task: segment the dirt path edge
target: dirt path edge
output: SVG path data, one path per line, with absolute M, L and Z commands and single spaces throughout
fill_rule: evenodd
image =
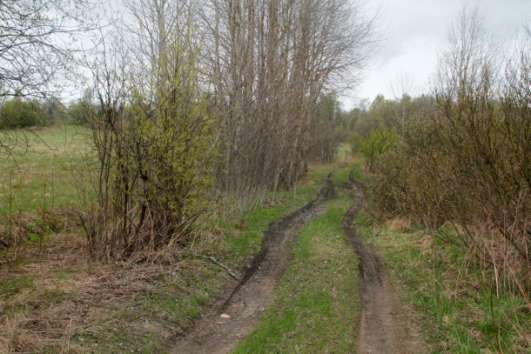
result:
M 291 258 L 291 251 L 296 235 L 303 225 L 322 211 L 320 207 L 323 202 L 336 196 L 331 173 L 314 200 L 276 221 L 272 222 L 264 233 L 260 251 L 253 259 L 241 279 L 230 289 L 197 321 L 192 329 L 184 337 L 180 338 L 172 349 L 170 353 L 205 354 L 229 353 L 233 348 L 254 329 L 263 312 L 272 300 L 274 290 L 282 274 L 287 267 Z
M 352 191 L 353 203 L 343 219 L 343 229 L 359 257 L 359 270 L 361 278 L 360 294 L 362 306 L 362 312 L 358 345 L 358 352 L 364 354 L 399 354 L 422 353 L 426 351 L 419 334 L 418 328 L 408 315 L 406 310 L 401 304 L 395 291 L 386 273 L 383 261 L 372 247 L 365 245 L 356 228 L 355 219 L 359 211 L 365 206 L 365 190 L 362 184 L 354 180 L 351 175 L 347 187 Z

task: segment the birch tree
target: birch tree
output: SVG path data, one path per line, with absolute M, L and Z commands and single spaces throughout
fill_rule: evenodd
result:
M 311 116 L 322 93 L 330 89 L 333 83 L 362 69 L 366 56 L 366 50 L 371 38 L 372 22 L 364 17 L 360 6 L 345 0 L 271 0 L 210 0 L 204 14 L 208 52 L 206 56 L 207 72 L 217 111 L 222 118 L 222 141 L 223 161 L 218 170 L 219 188 L 240 194 L 259 189 L 275 189 L 292 186 L 306 171 Z

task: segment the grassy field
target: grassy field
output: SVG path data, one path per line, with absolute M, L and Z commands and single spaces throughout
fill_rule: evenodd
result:
M 315 196 L 326 175 L 339 165 L 313 165 L 309 174 L 294 190 L 267 195 L 251 209 L 211 221 L 195 242 L 175 261 L 165 264 L 100 264 L 88 261 L 83 235 L 77 230 L 50 235 L 40 242 L 29 242 L 17 256 L 17 262 L 0 266 L 0 352 L 16 351 L 29 352 L 122 352 L 164 352 L 171 341 L 183 332 L 205 307 L 219 295 L 231 278 L 223 268 L 206 258 L 196 258 L 193 254 L 199 254 L 212 258 L 238 272 L 260 248 L 262 233 L 272 221 L 303 205 Z M 52 184 L 66 188 L 56 188 L 47 207 L 65 207 L 82 203 L 75 186 L 81 182 L 75 177 L 76 169 L 86 163 L 87 141 L 86 131 L 71 127 L 61 128 L 48 128 L 40 132 L 27 152 L 18 151 L 15 156 L 17 163 L 15 172 L 19 181 L 16 207 L 4 209 L 3 213 L 24 212 L 35 212 L 42 208 L 39 197 L 42 187 Z M 343 170 L 338 178 L 346 178 L 346 165 L 342 164 Z
M 0 160 L 0 217 L 25 212 L 34 212 L 45 209 L 64 208 L 71 206 L 76 206 L 81 203 L 80 184 L 87 175 L 82 173 L 91 167 L 90 162 L 94 156 L 90 146 L 90 138 L 88 129 L 78 126 L 62 125 L 35 130 L 0 132 L 0 139 L 12 141 L 16 141 L 15 147 L 8 155 L 3 151 Z
M 305 226 L 298 238 L 291 264 L 283 276 L 273 304 L 267 311 L 254 333 L 250 336 L 237 348 L 236 353 L 351 353 L 357 340 L 360 306 L 358 296 L 358 278 L 357 257 L 345 238 L 341 225 L 341 221 L 350 204 L 349 198 L 344 196 L 327 204 L 325 213 Z
M 401 219 L 388 220 L 385 224 L 375 224 L 365 212 L 358 217 L 357 222 L 366 241 L 375 245 L 383 257 L 395 283 L 404 295 L 403 301 L 412 305 L 420 316 L 424 337 L 436 353 L 529 353 L 531 342 L 531 315 L 523 299 L 515 295 L 503 292 L 497 296 L 490 275 L 486 275 L 473 265 L 473 259 L 465 255 L 462 248 L 439 240 L 436 233 L 413 227 L 407 220 Z

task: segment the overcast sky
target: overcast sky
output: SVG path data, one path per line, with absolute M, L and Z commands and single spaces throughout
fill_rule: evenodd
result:
M 449 26 L 456 18 L 463 7 L 477 8 L 486 28 L 493 36 L 495 41 L 501 45 L 507 43 L 521 31 L 524 24 L 531 24 L 531 0 L 369 0 L 370 9 L 373 13 L 377 12 L 378 36 L 381 40 L 370 62 L 370 66 L 365 72 L 363 81 L 359 87 L 342 99 L 344 107 L 348 109 L 361 99 L 366 98 L 371 100 L 379 93 L 391 98 L 401 94 L 405 90 L 415 95 L 427 90 L 429 86 L 429 82 L 436 68 L 438 53 L 445 48 Z

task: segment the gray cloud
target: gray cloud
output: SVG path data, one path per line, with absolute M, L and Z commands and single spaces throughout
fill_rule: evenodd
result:
M 374 98 L 379 92 L 388 97 L 393 97 L 404 89 L 414 94 L 418 94 L 429 89 L 429 82 L 436 68 L 438 53 L 446 47 L 448 29 L 463 7 L 477 8 L 485 26 L 497 45 L 504 46 L 521 31 L 523 25 L 531 23 L 531 0 L 373 0 L 369 3 L 370 11 L 378 11 L 378 30 L 381 41 L 359 88 L 343 99 L 344 105 L 348 108 L 361 98 Z

